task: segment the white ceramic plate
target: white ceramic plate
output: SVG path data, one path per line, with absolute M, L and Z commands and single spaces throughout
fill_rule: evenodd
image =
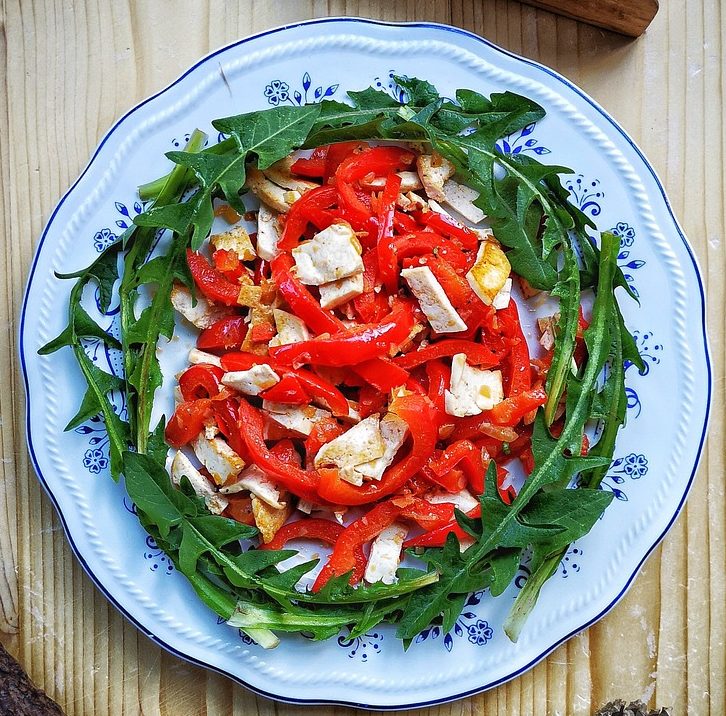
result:
M 96 585 L 144 633 L 174 654 L 227 675 L 263 695 L 295 703 L 340 703 L 381 709 L 427 705 L 462 697 L 502 683 L 529 668 L 563 641 L 601 617 L 620 599 L 645 559 L 675 519 L 686 497 L 704 440 L 710 399 L 711 379 L 704 325 L 704 294 L 696 263 L 652 168 L 621 128 L 591 99 L 553 71 L 502 50 L 463 30 L 431 24 L 392 25 L 352 19 L 328 19 L 277 29 L 235 43 L 205 57 L 169 87 L 130 111 L 106 134 L 85 171 L 56 207 L 39 243 L 29 280 L 20 327 L 21 358 L 28 395 L 28 444 L 36 472 L 58 510 L 71 546 Z M 575 203 L 603 229 L 611 229 L 621 237 L 620 265 L 642 303 L 625 302 L 625 314 L 648 366 L 644 376 L 627 367 L 628 423 L 617 440 L 616 459 L 602 486 L 618 497 L 590 534 L 571 548 L 557 575 L 547 583 L 518 644 L 511 644 L 502 631 L 502 621 L 527 576 L 526 568 L 503 596 L 473 595 L 450 635 L 433 628 L 423 632 L 406 653 L 387 626 L 352 641 L 343 636 L 321 644 L 286 636 L 279 648 L 265 652 L 217 620 L 139 526 L 123 487 L 109 478 L 107 443 L 102 423 L 92 421 L 70 433 L 62 432 L 82 396 L 82 380 L 68 349 L 41 359 L 35 351 L 64 327 L 70 282 L 55 280 L 53 271 L 70 271 L 86 265 L 142 210 L 134 195 L 137 184 L 168 171 L 163 153 L 180 146 L 194 127 L 210 130 L 211 119 L 276 105 L 345 98 L 345 91 L 374 85 L 398 97 L 393 72 L 428 79 L 447 95 L 466 87 L 487 94 L 508 89 L 529 96 L 547 108 L 547 118 L 501 141 L 504 152 L 525 153 L 581 171 L 565 180 Z M 89 346 L 100 367 L 118 369 L 114 359 L 99 346 Z

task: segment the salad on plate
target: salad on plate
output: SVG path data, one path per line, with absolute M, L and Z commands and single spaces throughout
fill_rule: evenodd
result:
M 609 466 L 626 407 L 624 364 L 642 364 L 615 297 L 617 287 L 630 291 L 617 265 L 618 242 L 571 204 L 558 176 L 571 170 L 503 151 L 498 140 L 543 118 L 541 106 L 510 91 L 489 96 L 461 89 L 449 100 L 426 81 L 399 77 L 405 104 L 374 88 L 349 93 L 350 105 L 330 100 L 297 107 L 281 106 L 213 121 L 222 140 L 205 148 L 206 134 L 195 130 L 183 151 L 169 152 L 171 173 L 138 189 L 145 208 L 129 229 L 88 268 L 58 277 L 75 279 L 68 305 L 68 326 L 41 353 L 71 347 L 88 388 L 68 430 L 99 414 L 108 433 L 112 477 L 123 477 L 141 522 L 206 604 L 265 648 L 277 645 L 280 631 L 326 639 L 348 627 L 352 639 L 383 621 L 394 623 L 405 644 L 433 622 L 450 631 L 472 591 L 504 592 L 525 560 L 531 575 L 514 602 L 504 630 L 515 641 L 546 580 L 555 572 L 570 543 L 590 531 L 614 496 L 598 487 Z M 175 377 L 163 373 L 159 355 L 180 327 L 196 332 L 184 369 Z M 120 306 L 120 337 L 103 330 L 90 314 L 84 295 L 92 284 L 103 312 L 117 299 Z M 94 364 L 83 346 L 88 339 L 100 339 L 120 354 L 124 375 L 107 374 Z M 156 391 L 175 389 L 175 408 L 165 419 L 153 420 Z M 125 412 L 115 412 L 110 393 L 123 392 Z

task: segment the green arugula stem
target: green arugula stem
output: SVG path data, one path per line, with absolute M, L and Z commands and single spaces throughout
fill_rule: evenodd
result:
M 554 448 L 543 462 L 536 466 L 512 504 L 511 508 L 486 540 L 476 546 L 476 553 L 480 559 L 498 547 L 500 537 L 533 496 L 545 483 L 547 474 L 572 441 L 578 436 L 587 417 L 592 396 L 591 392 L 603 367 L 604 356 L 590 355 L 582 382 L 583 386 L 576 404 Z M 611 234 L 603 234 L 603 242 L 598 289 L 592 316 L 592 322 L 588 330 L 597 335 L 607 331 L 607 323 L 611 318 L 610 303 L 613 299 L 612 284 L 616 262 L 617 242 Z
M 140 359 L 145 363 L 141 373 L 147 376 L 150 362 L 150 353 L 156 351 L 156 343 L 152 346 L 146 345 L 139 350 L 132 349 L 128 341 L 129 329 L 135 319 L 134 312 L 137 295 L 136 277 L 139 266 L 146 261 L 156 232 L 154 228 L 141 228 L 135 230 L 131 238 L 132 242 L 124 259 L 124 268 L 119 289 L 120 307 L 121 337 L 129 421 L 131 432 L 136 435 L 136 447 L 141 452 L 145 452 L 148 438 L 151 409 L 147 406 L 148 398 L 136 391 L 130 382 L 134 369 L 136 360 Z M 186 178 L 187 172 L 185 167 L 176 165 L 172 171 L 166 176 L 153 206 L 161 206 L 177 200 L 187 188 Z M 206 139 L 206 134 L 195 128 L 183 151 L 197 152 L 202 148 Z
M 622 338 L 619 324 L 615 323 L 611 328 L 612 341 L 610 375 L 609 380 L 614 382 L 615 388 L 600 438 L 589 454 L 593 456 L 607 457 L 607 464 L 582 473 L 579 486 L 592 489 L 598 488 L 607 472 L 613 457 L 617 433 L 622 423 L 626 399 L 624 392 L 620 389 L 624 381 Z M 535 605 L 544 584 L 554 574 L 570 547 L 566 546 L 546 558 L 534 573 L 530 575 L 517 597 L 511 610 L 504 623 L 504 631 L 513 642 L 517 641 L 525 622 Z
M 580 274 L 575 253 L 570 245 L 563 245 L 564 258 L 563 277 L 554 288 L 560 299 L 560 319 L 557 327 L 556 342 L 552 363 L 548 372 L 546 385 L 547 401 L 544 407 L 545 426 L 550 427 L 565 389 L 575 347 L 579 319 L 580 293 Z
M 143 184 L 138 187 L 139 196 L 142 201 L 148 201 L 156 199 L 162 194 L 167 183 L 177 169 L 182 169 L 183 183 L 190 187 L 195 186 L 197 182 L 196 177 L 192 171 L 182 167 L 176 166 L 171 172 L 150 182 Z M 192 141 L 192 137 L 184 149 L 184 151 L 218 155 L 224 154 L 237 148 L 234 138 L 228 138 L 207 148 L 202 150 L 203 143 L 197 148 L 189 148 Z M 206 139 L 206 135 L 196 129 L 195 132 L 199 132 Z

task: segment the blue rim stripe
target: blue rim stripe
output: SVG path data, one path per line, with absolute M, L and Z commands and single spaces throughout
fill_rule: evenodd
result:
M 660 179 L 637 145 L 607 112 L 584 92 L 560 74 L 539 63 L 506 50 L 471 32 L 444 24 L 421 22 L 400 23 L 384 22 L 359 18 L 329 17 L 284 25 L 239 40 L 210 53 L 198 61 L 169 85 L 135 106 L 118 119 L 102 139 L 83 172 L 63 196 L 53 211 L 39 240 L 29 274 L 22 306 L 18 337 L 22 374 L 27 397 L 26 416 L 26 434 L 29 452 L 35 472 L 58 514 L 68 542 L 84 570 L 104 596 L 132 623 L 156 644 L 178 657 L 226 676 L 258 695 L 285 703 L 309 705 L 321 704 L 347 706 L 374 710 L 393 711 L 438 705 L 477 694 L 500 685 L 517 677 L 531 668 L 567 640 L 596 622 L 614 607 L 626 593 L 643 564 L 660 542 L 678 517 L 689 493 L 701 458 L 711 412 L 712 394 L 712 368 L 706 330 L 706 309 L 704 288 L 697 260 L 675 216 Z M 59 210 L 88 171 L 105 143 L 129 116 L 176 85 L 197 68 L 218 55 L 248 42 L 294 28 L 342 22 L 377 26 L 442 30 L 475 40 L 502 54 L 541 71 L 565 85 L 590 105 L 623 137 L 641 159 L 653 178 L 694 267 L 701 301 L 704 356 L 707 370 L 707 401 L 705 418 L 693 468 L 682 497 L 669 523 L 640 561 L 617 596 L 598 614 L 556 642 L 524 666 L 506 676 L 476 688 L 447 697 L 397 706 L 373 704 L 352 701 L 283 697 L 251 685 L 236 675 L 185 654 L 154 635 L 135 618 L 108 592 L 92 570 L 73 541 L 64 516 L 40 469 L 32 441 L 30 421 L 30 393 L 23 338 L 29 293 L 43 244 Z

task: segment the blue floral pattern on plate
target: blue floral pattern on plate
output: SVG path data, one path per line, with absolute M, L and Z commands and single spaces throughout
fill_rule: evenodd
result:
M 480 615 L 470 609 L 480 604 L 484 591 L 479 591 L 470 595 L 467 599 L 462 612 L 451 631 L 444 634 L 440 625 L 432 625 L 423 630 L 414 640 L 415 645 L 430 640 L 436 640 L 443 635 L 443 644 L 447 652 L 451 652 L 455 644 L 454 638 L 466 638 L 469 642 L 478 646 L 485 646 L 493 637 L 494 633 L 493 629 L 486 620 L 482 619 Z
M 349 658 L 357 658 L 364 663 L 368 661 L 369 656 L 380 653 L 381 649 L 381 643 L 384 637 L 382 631 L 371 631 L 361 636 L 353 638 L 340 634 L 337 639 L 337 644 L 345 650 Z
M 290 84 L 279 79 L 272 80 L 264 87 L 264 95 L 270 105 L 275 106 L 290 104 L 294 106 L 300 106 L 304 104 L 320 102 L 324 99 L 332 97 L 338 90 L 339 84 L 328 85 L 326 89 L 322 84 L 312 90 L 313 83 L 309 72 L 304 72 L 298 89 L 291 89 Z

